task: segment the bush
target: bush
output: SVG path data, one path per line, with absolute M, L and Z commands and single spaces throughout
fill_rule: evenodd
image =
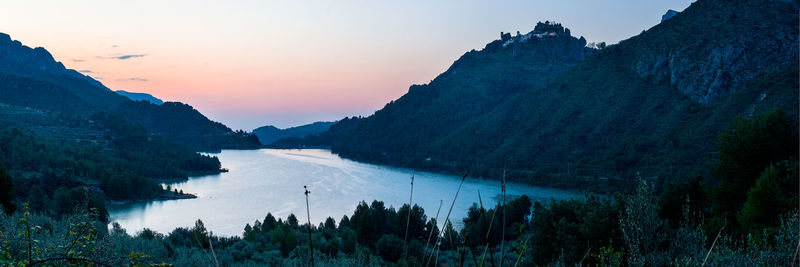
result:
M 376 244 L 376 249 L 380 257 L 387 261 L 393 262 L 397 262 L 400 258 L 403 252 L 403 240 L 393 235 L 383 235 Z

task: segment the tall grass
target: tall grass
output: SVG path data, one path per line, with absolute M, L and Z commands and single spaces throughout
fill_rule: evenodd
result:
M 314 266 L 314 260 L 313 243 L 311 230 L 310 211 L 309 205 L 308 196 L 311 192 L 306 188 L 308 187 L 304 185 L 304 192 L 306 200 L 307 211 L 308 225 L 309 249 L 310 255 L 310 262 L 312 267 Z
M 427 251 L 434 231 L 437 228 L 436 225 L 438 222 L 438 218 L 443 202 L 444 201 L 440 200 L 440 204 L 437 210 L 437 212 L 433 221 L 433 225 L 430 230 L 429 235 L 426 242 L 425 248 L 423 252 L 423 258 L 422 256 L 423 261 L 425 259 L 427 255 Z
M 503 218 L 502 223 L 501 244 L 501 257 L 500 266 L 504 266 L 505 252 L 504 248 L 505 240 L 506 215 L 506 187 L 505 182 L 506 176 L 506 172 L 504 169 L 503 173 L 502 182 L 502 188 L 501 188 L 503 196 L 502 198 L 503 204 Z
M 462 177 L 455 195 L 443 224 L 445 227 L 449 221 L 449 216 L 450 216 L 455 203 L 462 187 L 463 183 L 470 172 L 468 170 Z M 441 241 L 442 233 L 441 233 L 437 236 L 437 240 L 436 243 L 437 245 Z M 432 258 L 434 257 L 431 254 L 431 258 L 426 261 L 425 266 L 427 266 Z M 452 238 L 449 239 L 452 240 Z M 433 249 L 436 250 L 438 249 Z
M 403 244 L 404 248 L 405 261 L 407 262 L 408 260 L 408 249 L 407 244 L 408 232 L 410 221 L 412 210 L 413 205 L 412 207 L 414 180 L 414 176 L 412 173 L 411 182 L 411 186 L 409 202 L 409 207 L 405 231 Z

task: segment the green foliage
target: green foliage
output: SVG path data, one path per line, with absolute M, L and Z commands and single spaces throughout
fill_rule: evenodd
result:
M 639 178 L 639 185 L 634 193 L 625 200 L 624 207 L 624 213 L 621 214 L 619 223 L 625 245 L 627 257 L 627 263 L 632 266 L 658 265 L 665 264 L 658 261 L 658 256 L 656 252 L 663 241 L 665 241 L 666 237 L 662 230 L 663 222 L 658 215 L 658 208 L 652 185 L 643 179 Z
M 449 220 L 445 222 L 442 232 L 439 247 L 440 250 L 454 250 L 458 248 L 462 244 L 463 240 L 459 234 L 454 228 L 451 222 Z
M 463 219 L 464 227 L 461 231 L 461 235 L 466 243 L 467 246 L 475 248 L 488 246 L 495 247 L 501 243 L 502 237 L 503 220 L 502 215 L 503 206 L 499 202 L 497 208 L 487 210 L 480 208 L 475 204 L 468 210 L 467 217 Z M 512 240 L 517 239 L 528 226 L 528 217 L 530 213 L 532 205 L 531 200 L 525 194 L 507 203 L 506 208 L 506 233 L 505 240 Z M 491 225 L 491 230 L 488 226 Z
M 403 252 L 403 241 L 401 238 L 394 235 L 384 235 L 376 242 L 376 248 L 377 254 L 385 260 L 392 262 L 397 262 L 400 258 Z
M 0 161 L 0 205 L 2 205 L 3 211 L 8 215 L 12 214 L 16 209 L 16 205 L 17 204 L 13 203 L 14 197 L 14 186 L 13 181 L 11 175 L 7 171 L 4 165 Z
M 701 177 L 697 177 L 686 181 L 677 181 L 664 186 L 665 188 L 659 197 L 659 208 L 660 216 L 668 221 L 670 227 L 677 228 L 682 222 L 687 208 L 689 212 L 704 214 L 710 214 L 710 200 L 706 193 L 706 186 Z
M 115 266 L 163 266 L 167 263 L 178 265 L 214 265 L 214 259 L 226 266 L 281 265 L 301 265 L 307 263 L 309 255 L 304 243 L 308 242 L 305 233 L 296 231 L 288 222 L 267 215 L 264 223 L 256 222 L 245 227 L 244 238 L 214 236 L 199 219 L 192 228 L 178 228 L 166 236 L 146 229 L 132 236 L 116 224 L 106 234 L 104 224 L 94 223 L 97 217 L 77 208 L 78 213 L 59 220 L 29 213 L 0 216 L 0 261 L 5 265 L 17 263 L 52 262 L 57 265 L 99 263 Z M 562 265 L 577 264 L 607 266 L 635 265 L 644 261 L 648 264 L 684 266 L 701 264 L 708 249 L 701 217 L 694 216 L 686 207 L 679 227 L 674 233 L 653 225 L 668 225 L 665 220 L 658 218 L 658 210 L 651 186 L 643 182 L 637 191 L 620 201 L 590 196 L 585 199 L 552 202 L 546 206 L 535 202 L 531 223 L 510 214 L 526 209 L 527 196 L 509 202 L 507 208 L 509 225 L 520 225 L 522 232 L 507 241 L 506 263 L 519 261 L 521 265 Z M 403 258 L 402 232 L 389 234 L 378 229 L 380 236 L 374 244 L 359 242 L 357 222 L 349 226 L 337 225 L 330 218 L 320 227 L 311 227 L 315 248 L 315 261 L 324 265 L 415 265 L 423 265 L 423 245 L 416 237 L 410 240 L 408 263 Z M 782 216 L 772 235 L 751 235 L 742 243 L 733 242 L 733 236 L 724 233 L 710 256 L 709 265 L 762 266 L 786 265 L 790 263 L 798 238 L 797 211 Z M 484 259 L 480 247 L 470 248 L 468 227 L 476 228 L 476 220 L 465 220 L 465 227 L 460 233 L 447 221 L 439 247 L 430 247 L 427 252 L 437 264 L 457 265 L 482 260 L 485 266 L 498 263 L 500 257 L 498 248 L 491 248 Z M 375 200 L 364 212 L 389 211 Z M 403 225 L 406 221 L 394 216 L 394 224 Z M 482 211 L 474 206 L 470 212 L 474 216 Z M 354 222 L 367 218 L 357 215 Z M 387 219 L 376 216 L 373 220 L 381 221 Z M 668 243 L 657 243 L 667 237 Z
M 28 210 L 28 206 L 24 205 L 23 212 L 0 218 L 0 261 L 5 266 L 51 265 L 58 266 L 71 265 L 86 266 L 101 263 L 108 265 L 123 264 L 118 258 L 110 255 L 102 247 L 108 245 L 101 235 L 105 230 L 104 225 L 96 223 L 96 216 L 80 211 L 84 209 L 75 209 L 82 212 L 70 215 L 61 220 L 57 220 L 32 214 Z
M 603 246 L 617 251 L 621 251 L 622 238 L 619 225 L 619 220 L 622 207 L 619 202 L 594 196 L 590 196 L 584 200 L 575 199 L 571 200 L 553 200 L 547 205 L 538 202 L 534 203 L 531 224 L 533 236 L 531 243 L 532 249 L 531 253 L 536 264 L 543 265 L 557 260 L 560 256 L 565 263 L 577 263 L 590 250 L 596 251 Z
M 779 216 L 791 211 L 796 208 L 798 201 L 797 193 L 798 183 L 797 161 L 781 161 L 778 167 L 771 165 L 764 170 L 756 181 L 754 186 L 747 192 L 747 199 L 741 210 L 737 214 L 738 221 L 744 231 L 753 234 L 758 235 L 764 229 L 776 227 L 780 224 Z
M 747 193 L 767 167 L 782 160 L 797 160 L 798 150 L 797 125 L 788 118 L 782 110 L 775 110 L 769 113 L 750 118 L 738 117 L 731 126 L 720 135 L 718 143 L 719 150 L 718 159 L 714 166 L 714 174 L 721 184 L 714 190 L 714 211 L 735 227 L 737 220 L 736 215 L 742 208 L 747 198 Z M 761 190 L 768 190 L 769 182 L 765 182 Z
M 105 212 L 105 198 L 119 200 L 160 198 L 165 192 L 151 177 L 185 179 L 189 174 L 211 173 L 220 171 L 220 164 L 217 158 L 196 153 L 185 149 L 161 137 L 149 134 L 142 128 L 112 115 L 98 113 L 93 116 L 91 121 L 66 116 L 60 125 L 73 125 L 90 133 L 103 133 L 93 142 L 77 142 L 73 139 L 61 140 L 49 137 L 43 137 L 29 131 L 16 128 L 0 128 L 0 160 L 11 172 L 19 174 L 13 177 L 13 195 L 22 200 L 27 200 L 33 210 L 57 214 L 64 214 L 72 211 L 75 203 L 89 201 L 88 207 Z M 45 125 L 51 125 L 48 118 Z
M 235 132 L 221 123 L 212 121 L 189 105 L 177 102 L 167 102 L 161 105 L 157 105 L 144 101 L 125 101 L 119 105 L 113 113 L 131 122 L 141 124 L 150 132 L 163 136 L 174 142 L 191 149 L 201 151 L 212 151 L 222 149 L 248 149 L 259 148 L 261 144 L 256 136 L 240 130 Z

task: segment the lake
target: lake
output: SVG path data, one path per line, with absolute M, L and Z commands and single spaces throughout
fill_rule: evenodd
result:
M 386 207 L 392 206 L 396 209 L 408 202 L 411 188 L 411 176 L 414 175 L 413 202 L 424 209 L 429 218 L 434 217 L 442 200 L 442 206 L 438 221 L 443 222 L 460 182 L 460 177 L 362 163 L 341 158 L 327 150 L 313 149 L 291 150 L 262 149 L 258 150 L 225 150 L 214 154 L 229 172 L 219 174 L 193 177 L 187 181 L 168 185 L 185 192 L 196 194 L 199 198 L 113 205 L 109 207 L 110 221 L 117 222 L 132 235 L 146 227 L 165 234 L 178 227 L 191 227 L 197 219 L 201 219 L 207 229 L 218 235 L 228 236 L 241 235 L 246 224 L 263 220 L 269 211 L 277 218 L 285 219 L 290 214 L 295 214 L 301 224 L 307 222 L 305 197 L 303 186 L 308 185 L 310 193 L 308 198 L 312 223 L 317 225 L 328 217 L 332 217 L 338 222 L 344 215 L 351 216 L 359 202 L 363 200 L 369 203 L 376 199 L 384 202 Z M 479 202 L 478 191 L 485 206 L 492 207 L 501 199 L 500 181 L 495 181 L 467 178 L 459 194 L 450 218 L 457 227 L 471 205 Z M 507 198 L 526 194 L 534 200 L 563 199 L 584 197 L 580 193 L 513 183 L 507 183 Z

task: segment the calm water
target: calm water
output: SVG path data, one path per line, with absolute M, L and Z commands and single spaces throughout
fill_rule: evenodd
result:
M 241 235 L 245 224 L 264 219 L 269 211 L 277 218 L 285 218 L 293 212 L 301 223 L 307 220 L 303 185 L 308 185 L 311 192 L 309 199 L 312 223 L 318 224 L 330 216 L 338 221 L 344 215 L 350 216 L 359 202 L 364 200 L 370 203 L 375 199 L 384 201 L 385 205 L 397 208 L 408 202 L 411 174 L 415 174 L 414 195 L 413 202 L 424 208 L 429 218 L 435 217 L 441 199 L 443 203 L 439 221 L 443 221 L 458 187 L 460 177 L 373 165 L 342 159 L 326 150 L 288 150 L 263 149 L 259 150 L 224 150 L 216 155 L 229 172 L 225 173 L 191 178 L 186 182 L 171 184 L 171 186 L 197 195 L 196 199 L 175 200 L 128 204 L 109 207 L 111 221 L 117 222 L 132 234 L 146 227 L 161 233 L 167 233 L 178 227 L 191 227 L 197 219 L 201 219 L 209 230 L 216 234 L 226 236 Z M 467 178 L 450 217 L 457 226 L 471 205 L 478 202 L 478 190 L 485 206 L 494 206 L 501 193 L 499 182 Z M 583 197 L 578 193 L 518 184 L 507 184 L 507 195 L 518 195 L 525 194 L 534 199 L 559 199 Z

